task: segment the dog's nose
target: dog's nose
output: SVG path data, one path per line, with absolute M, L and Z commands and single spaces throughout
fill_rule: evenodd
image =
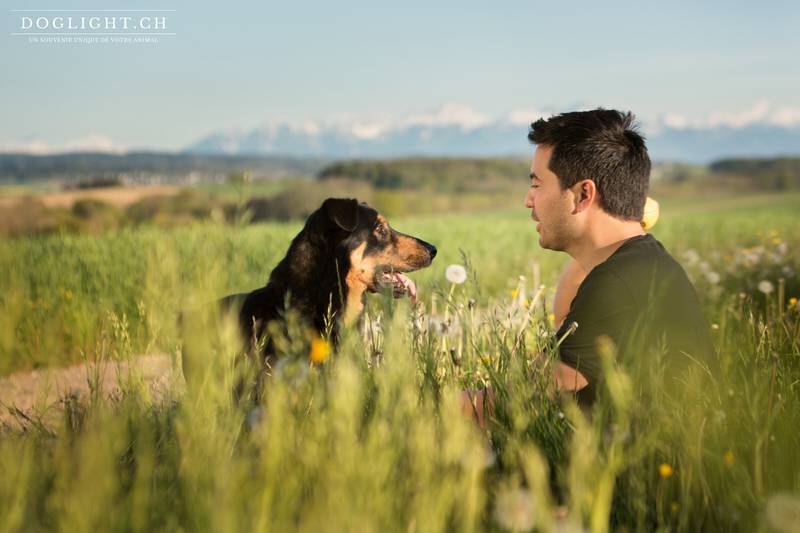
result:
M 429 253 L 432 259 L 436 256 L 437 252 L 437 248 L 435 246 L 426 243 L 425 246 L 426 249 Z

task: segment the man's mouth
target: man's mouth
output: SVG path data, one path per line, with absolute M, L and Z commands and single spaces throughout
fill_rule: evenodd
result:
M 405 293 L 409 293 L 412 298 L 412 302 L 416 304 L 417 298 L 417 289 L 413 281 L 400 272 L 394 271 L 384 271 L 380 277 L 380 281 L 387 284 L 391 283 L 393 287 L 394 298 L 401 298 Z

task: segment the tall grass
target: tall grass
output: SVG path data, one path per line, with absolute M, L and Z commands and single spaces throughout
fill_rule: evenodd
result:
M 6 428 L 0 447 L 0 531 L 354 531 L 796 531 L 800 497 L 800 358 L 797 308 L 790 307 L 792 278 L 782 267 L 798 268 L 800 232 L 793 207 L 778 202 L 767 208 L 669 216 L 666 212 L 652 232 L 683 262 L 696 285 L 720 354 L 725 382 L 706 390 L 688 386 L 680 399 L 658 391 L 643 397 L 634 375 L 610 364 L 617 346 L 606 346 L 610 375 L 606 397 L 589 417 L 570 403 L 549 399 L 547 375 L 529 375 L 528 362 L 550 346 L 553 329 L 546 306 L 565 258 L 537 249 L 536 235 L 524 212 L 395 220 L 396 228 L 436 244 L 441 252 L 431 268 L 415 274 L 423 305 L 372 296 L 365 321 L 366 333 L 345 330 L 341 349 L 316 367 L 306 363 L 307 345 L 297 341 L 265 391 L 261 407 L 231 401 L 225 380 L 210 379 L 184 393 L 178 383 L 166 398 L 153 399 L 135 373 L 125 379 L 120 393 L 109 399 L 96 394 L 64 402 L 60 423 L 49 426 L 19 419 L 24 430 Z M 131 358 L 146 351 L 178 352 L 174 315 L 180 308 L 262 285 L 299 225 L 266 225 L 235 229 L 209 225 L 189 230 L 136 230 L 95 237 L 56 237 L 2 243 L 2 347 L 6 370 L 94 357 Z M 482 434 L 459 417 L 453 401 L 458 390 L 491 384 L 499 391 L 496 422 L 490 434 Z M 463 249 L 471 276 L 465 284 L 451 285 L 443 276 L 446 265 L 463 262 Z M 748 290 L 750 277 L 759 282 L 777 272 L 783 276 L 771 294 Z M 781 242 L 790 244 L 775 264 L 770 255 Z M 738 260 L 761 246 L 758 264 Z M 531 307 L 540 282 L 545 294 Z M 220 353 L 216 362 L 224 370 L 229 364 Z M 105 330 L 108 349 L 99 350 Z

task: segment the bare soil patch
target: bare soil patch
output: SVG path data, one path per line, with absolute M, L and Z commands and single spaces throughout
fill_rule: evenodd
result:
M 108 361 L 78 365 L 64 368 L 40 370 L 14 374 L 0 379 L 0 428 L 18 429 L 25 418 L 50 425 L 61 415 L 63 400 L 70 397 L 87 398 L 93 385 L 97 382 L 101 397 L 108 398 L 120 394 L 122 389 L 121 384 L 132 376 L 141 378 L 154 400 L 162 399 L 182 384 L 181 368 L 175 366 L 171 356 L 164 354 L 137 357 L 131 364 L 124 361 Z

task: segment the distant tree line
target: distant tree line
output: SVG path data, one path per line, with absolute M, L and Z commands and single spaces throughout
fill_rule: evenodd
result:
M 440 192 L 485 192 L 507 190 L 517 190 L 527 183 L 530 170 L 530 161 L 518 159 L 414 158 L 389 160 L 361 160 L 337 162 L 326 167 L 319 173 L 320 180 L 342 178 L 364 182 L 377 189 L 399 190 L 403 189 L 426 190 Z
M 800 190 L 800 158 L 785 158 L 765 159 L 752 158 L 746 159 L 729 159 L 721 160 L 710 165 L 709 169 L 713 175 L 746 178 L 756 189 L 771 191 Z

